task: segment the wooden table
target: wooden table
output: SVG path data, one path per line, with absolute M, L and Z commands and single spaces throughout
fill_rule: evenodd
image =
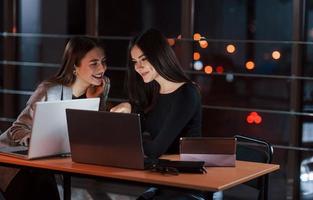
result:
M 109 167 L 86 164 L 76 163 L 72 162 L 71 157 L 63 158 L 57 157 L 30 161 L 12 157 L 0 155 L 0 165 L 3 165 L 19 167 L 25 167 L 48 170 L 54 173 L 59 173 L 64 175 L 65 186 L 64 191 L 64 199 L 70 199 L 70 176 L 79 176 L 84 175 L 88 176 L 105 178 L 106 179 L 151 185 L 171 187 L 211 192 L 221 191 L 232 187 L 256 178 L 270 173 L 279 169 L 279 165 L 273 164 L 267 164 L 242 161 L 236 161 L 236 167 L 207 167 L 207 174 L 180 174 L 176 176 L 172 175 L 163 175 L 159 173 L 141 170 L 133 170 L 121 168 Z M 176 159 L 178 156 L 170 157 Z

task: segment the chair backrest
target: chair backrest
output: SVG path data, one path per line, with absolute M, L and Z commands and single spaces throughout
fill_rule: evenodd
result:
M 264 140 L 245 136 L 241 135 L 237 135 L 233 136 L 237 139 L 237 160 L 251 161 L 253 162 L 272 163 L 273 149 L 272 145 Z M 268 195 L 269 179 L 268 175 L 266 175 L 254 180 L 250 181 L 246 183 L 245 184 L 259 190 L 258 200 L 259 199 L 268 199 Z

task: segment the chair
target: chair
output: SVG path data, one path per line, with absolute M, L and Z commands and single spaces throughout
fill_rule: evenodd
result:
M 236 159 L 239 160 L 257 162 L 268 163 L 272 163 L 273 149 L 272 145 L 267 142 L 263 140 L 245 136 L 241 135 L 236 135 L 234 136 L 237 140 L 237 148 Z M 244 184 L 259 190 L 258 199 L 259 200 L 267 200 L 268 198 L 269 180 L 269 175 L 265 175 L 255 180 L 250 181 Z

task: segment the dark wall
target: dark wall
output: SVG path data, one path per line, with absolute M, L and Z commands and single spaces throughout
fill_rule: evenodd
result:
M 123 1 L 123 3 L 119 1 L 111 0 L 105 1 L 99 1 L 99 35 L 110 36 L 128 36 L 132 35 L 138 31 L 141 27 L 141 21 L 140 14 L 142 9 L 140 0 L 127 1 Z
M 67 33 L 70 34 L 85 34 L 86 32 L 86 25 L 85 27 L 86 21 L 86 0 L 68 0 L 67 14 Z

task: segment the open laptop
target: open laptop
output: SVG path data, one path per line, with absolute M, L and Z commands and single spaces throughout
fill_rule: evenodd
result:
M 67 124 L 65 110 L 67 108 L 78 109 L 93 110 L 97 111 L 99 107 L 100 98 L 88 98 L 86 99 L 81 99 L 69 100 L 57 101 L 37 102 L 33 120 L 33 124 L 29 147 L 21 146 L 4 146 L 0 147 L 0 153 L 3 154 L 22 158 L 27 159 L 31 159 L 70 153 L 70 149 L 68 135 Z
M 126 168 L 135 169 L 144 169 L 148 167 L 145 158 L 142 144 L 140 120 L 140 116 L 136 114 L 101 112 L 77 110 L 73 109 L 66 109 L 68 128 L 72 159 L 75 162 L 101 165 Z

